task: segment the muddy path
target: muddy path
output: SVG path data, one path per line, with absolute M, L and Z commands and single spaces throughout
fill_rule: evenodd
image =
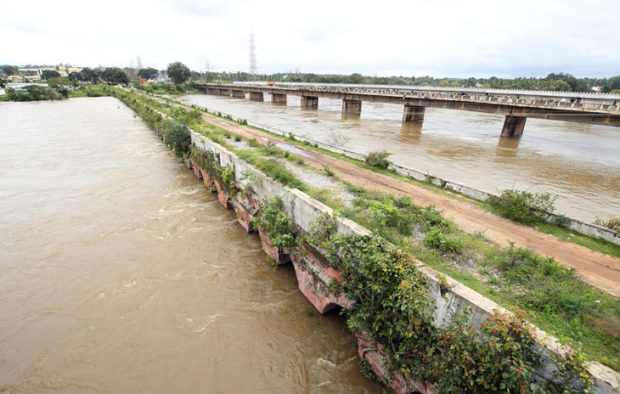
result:
M 454 222 L 458 228 L 469 233 L 480 232 L 493 241 L 505 246 L 512 242 L 517 246 L 529 248 L 544 256 L 551 256 L 563 264 L 576 269 L 578 276 L 587 283 L 618 297 L 620 296 L 620 259 L 594 251 L 573 243 L 561 240 L 554 236 L 536 230 L 483 210 L 469 203 L 457 200 L 410 183 L 400 181 L 392 177 L 377 173 L 340 159 L 311 150 L 296 146 L 304 151 L 304 160 L 307 164 L 320 169 L 326 164 L 340 178 L 357 186 L 401 196 L 410 196 L 417 205 L 424 206 L 433 205 L 438 209 L 443 211 L 445 216 Z M 242 126 L 230 121 L 204 113 L 203 119 L 224 129 L 247 138 L 255 138 L 260 142 L 287 142 L 282 138 L 278 138 L 254 129 Z

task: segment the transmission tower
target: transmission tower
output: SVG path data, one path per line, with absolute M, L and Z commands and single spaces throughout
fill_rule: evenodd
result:
M 257 67 L 256 50 L 254 37 L 253 28 L 250 33 L 249 45 L 250 53 L 249 73 L 254 76 L 257 72 Z

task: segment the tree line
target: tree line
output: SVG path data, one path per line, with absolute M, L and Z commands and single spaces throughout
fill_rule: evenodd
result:
M 594 88 L 600 88 L 602 92 L 607 93 L 611 92 L 620 93 L 620 75 L 609 78 L 578 78 L 572 75 L 564 73 L 551 73 L 541 78 L 530 77 L 502 78 L 495 77 L 485 78 L 439 78 L 428 76 L 413 77 L 401 76 L 367 76 L 357 73 L 348 75 L 330 74 L 294 73 L 260 74 L 254 75 L 243 72 L 214 72 L 200 73 L 192 72 L 192 79 L 201 79 L 209 82 L 226 81 L 250 81 L 254 80 L 267 81 L 319 83 L 371 84 L 382 85 L 401 85 L 476 88 L 540 90 L 579 92 L 592 92 Z
M 250 74 L 246 72 L 201 72 L 193 71 L 183 63 L 177 61 L 169 64 L 166 70 L 161 71 L 152 67 L 147 67 L 138 69 L 113 67 L 92 69 L 87 67 L 78 72 L 71 72 L 68 77 L 73 82 L 120 84 L 126 84 L 138 78 L 148 79 L 155 74 L 167 73 L 175 84 L 180 84 L 188 80 L 205 80 L 209 82 L 251 81 L 255 80 L 266 81 L 324 83 L 372 84 L 383 85 L 403 85 L 478 88 L 566 91 L 571 92 L 592 92 L 594 88 L 606 93 L 620 93 L 620 75 L 609 78 L 579 78 L 567 73 L 551 73 L 542 78 L 530 77 L 504 78 L 493 77 L 487 78 L 439 78 L 428 76 L 370 76 L 354 73 L 349 75 L 331 74 L 296 73 L 256 74 Z M 19 74 L 18 67 L 10 65 L 0 65 L 0 80 L 3 76 Z M 58 78 L 60 74 L 56 71 L 45 69 L 42 73 L 42 79 Z

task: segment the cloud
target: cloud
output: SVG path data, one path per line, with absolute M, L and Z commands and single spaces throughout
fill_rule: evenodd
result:
M 0 56 L 0 63 L 54 63 L 65 62 L 86 66 L 108 65 L 127 66 L 139 55 L 144 65 L 164 68 L 169 62 L 180 60 L 197 70 L 204 69 L 207 61 L 217 70 L 247 70 L 249 58 L 249 31 L 254 28 L 260 72 L 279 72 L 299 68 L 305 72 L 320 72 L 417 75 L 421 73 L 442 76 L 496 75 L 501 76 L 539 75 L 562 71 L 579 75 L 606 76 L 617 74 L 620 67 L 620 26 L 616 19 L 620 12 L 620 2 L 614 0 L 574 1 L 549 1 L 529 0 L 500 2 L 487 0 L 458 1 L 454 0 L 368 1 L 340 1 L 316 0 L 302 5 L 284 0 L 245 1 L 241 0 L 142 0 L 132 1 L 110 0 L 96 9 L 84 6 L 83 1 L 67 0 L 62 3 L 34 0 L 26 8 L 14 2 L 3 5 L 3 23 L 0 27 L 0 36 L 9 38 Z

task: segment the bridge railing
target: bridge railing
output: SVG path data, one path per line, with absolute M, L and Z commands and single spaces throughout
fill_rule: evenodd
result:
M 588 110 L 593 111 L 620 112 L 620 96 L 588 93 L 524 91 L 510 91 L 486 89 L 453 89 L 449 90 L 429 87 L 419 88 L 379 86 L 331 85 L 287 83 L 279 83 L 268 88 L 272 89 L 282 89 L 309 92 L 345 94 L 364 94 L 402 97 L 404 99 L 411 98 L 437 100 L 452 100 L 499 103 L 504 104 L 528 105 L 558 109 Z M 267 85 L 255 83 L 240 83 L 235 85 L 239 87 L 255 88 L 259 86 L 263 88 Z

